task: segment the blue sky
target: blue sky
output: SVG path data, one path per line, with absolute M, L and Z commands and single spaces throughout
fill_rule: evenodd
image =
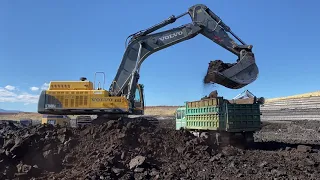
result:
M 82 75 L 93 81 L 95 71 L 106 71 L 106 88 L 115 75 L 125 50 L 125 39 L 131 34 L 156 24 L 166 19 L 171 15 L 178 15 L 186 11 L 191 6 L 198 3 L 204 3 L 223 20 L 245 43 L 253 45 L 253 49 L 260 72 L 258 79 L 253 83 L 239 90 L 228 89 L 218 85 L 210 86 L 204 86 L 202 82 L 210 60 L 221 59 L 227 62 L 234 62 L 237 58 L 232 54 L 201 35 L 189 40 L 155 53 L 148 57 L 142 65 L 140 73 L 140 82 L 145 85 L 146 105 L 180 105 L 187 100 L 196 100 L 217 88 L 219 94 L 227 98 L 232 98 L 246 89 L 258 96 L 263 96 L 268 98 L 291 95 L 319 90 L 319 53 L 320 30 L 319 21 L 320 13 L 318 9 L 320 1 L 277 0 L 261 1 L 246 0 L 242 1 L 233 0 L 227 1 L 220 0 L 210 1 L 170 1 L 166 0 L 158 1 L 106 1 L 62 0 L 51 1 L 47 0 L 21 1 L 1 0 L 0 8 L 0 109 L 15 109 L 27 111 L 36 111 L 37 99 L 41 89 L 45 87 L 52 80 L 78 80 Z M 188 15 L 171 25 L 167 26 L 163 30 L 191 22 Z

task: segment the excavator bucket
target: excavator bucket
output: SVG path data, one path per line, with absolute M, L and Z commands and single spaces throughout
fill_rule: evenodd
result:
M 206 75 L 204 79 L 204 83 L 206 84 L 213 83 L 219 84 L 228 88 L 233 89 L 239 89 L 251 83 L 256 80 L 259 72 L 258 68 L 255 62 L 254 58 L 249 56 L 242 59 L 236 63 L 232 64 L 228 63 L 224 63 L 223 61 L 219 60 L 211 61 L 209 64 L 208 70 Z

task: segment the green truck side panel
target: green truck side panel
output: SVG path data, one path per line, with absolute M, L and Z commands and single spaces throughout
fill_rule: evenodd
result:
M 187 124 L 186 124 L 185 128 L 190 129 L 201 129 L 214 130 L 218 130 L 222 128 L 225 128 L 225 119 L 223 114 L 215 113 L 216 114 L 210 113 L 212 114 L 207 114 L 193 115 L 195 114 L 190 115 L 186 114 L 186 120 Z
M 254 131 L 259 130 L 261 125 L 260 112 L 260 105 L 258 104 L 227 104 L 225 105 L 226 109 L 227 119 L 226 130 L 230 132 L 250 131 Z
M 205 115 L 211 113 L 216 113 L 221 111 L 221 107 L 217 106 L 209 106 L 205 107 L 193 108 L 188 108 L 187 106 L 186 110 L 188 115 L 198 115 L 202 114 Z
M 260 104 L 231 104 L 224 102 L 216 106 L 208 106 L 196 107 L 188 108 L 188 102 L 186 102 L 185 107 L 181 107 L 177 109 L 177 113 L 180 111 L 185 110 L 185 116 L 178 119 L 176 116 L 176 129 L 180 129 L 182 127 L 186 129 L 199 130 L 212 130 L 232 132 L 255 131 L 259 130 L 261 126 L 260 111 Z

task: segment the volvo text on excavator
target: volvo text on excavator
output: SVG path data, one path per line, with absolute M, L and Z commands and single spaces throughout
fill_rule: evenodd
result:
M 254 55 L 252 52 L 252 45 L 247 45 L 237 36 L 230 29 L 221 19 L 206 6 L 201 4 L 197 4 L 189 8 L 188 11 L 178 16 L 171 16 L 166 20 L 145 30 L 136 33 L 129 36 L 130 40 L 126 46 L 126 49 L 117 73 L 108 90 L 100 87 L 96 88 L 94 83 L 83 78 L 79 81 L 51 81 L 48 89 L 41 92 L 38 105 L 38 112 L 42 114 L 81 115 L 104 115 L 108 114 L 121 115 L 139 115 L 144 114 L 144 98 L 143 85 L 138 83 L 140 67 L 144 60 L 153 53 L 178 43 L 192 38 L 200 34 L 206 37 L 237 56 L 237 62 L 227 68 L 216 68 L 217 70 L 209 73 L 217 77 L 212 83 L 216 83 L 231 89 L 237 89 L 245 86 L 255 81 L 258 75 L 258 68 L 256 65 Z M 173 23 L 178 19 L 187 14 L 191 16 L 192 22 L 179 27 L 156 33 L 152 33 L 169 24 Z M 227 34 L 229 33 L 241 43 L 238 44 Z

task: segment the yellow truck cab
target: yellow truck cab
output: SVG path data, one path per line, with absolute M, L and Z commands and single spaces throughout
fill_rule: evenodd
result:
M 64 126 L 68 126 L 70 122 L 70 118 L 68 116 L 64 115 L 43 115 L 42 119 L 41 124 L 51 124 L 55 126 L 56 125 Z

